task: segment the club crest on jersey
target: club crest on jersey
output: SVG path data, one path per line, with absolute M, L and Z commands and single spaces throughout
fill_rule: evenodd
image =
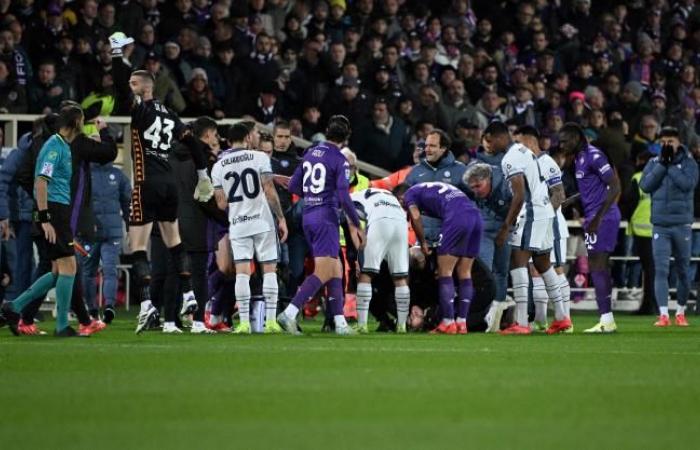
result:
M 449 178 L 451 176 L 451 172 L 449 171 L 445 171 L 444 173 L 444 177 L 447 178 Z
M 282 160 L 280 163 L 282 167 L 286 168 L 289 167 L 290 164 L 289 161 L 285 160 Z

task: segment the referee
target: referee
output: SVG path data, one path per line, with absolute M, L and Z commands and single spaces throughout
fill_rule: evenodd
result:
M 76 106 L 67 106 L 61 110 L 58 120 L 58 132 L 50 137 L 41 148 L 35 167 L 34 193 L 38 210 L 37 217 L 48 245 L 48 255 L 52 262 L 52 270 L 36 280 L 32 286 L 13 301 L 4 303 L 0 311 L 1 316 L 0 321 L 5 320 L 14 334 L 18 335 L 19 312 L 34 299 L 42 297 L 52 288 L 56 288 L 57 313 L 55 335 L 61 337 L 79 336 L 77 332 L 68 325 L 68 316 L 76 270 L 76 262 L 73 245 L 73 233 L 71 227 L 71 194 L 72 160 L 70 144 L 81 132 L 84 119 L 82 110 Z

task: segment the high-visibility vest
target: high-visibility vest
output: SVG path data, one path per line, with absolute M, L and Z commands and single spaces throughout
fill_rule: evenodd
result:
M 636 172 L 631 179 L 637 182 L 639 193 L 639 201 L 629 221 L 628 234 L 643 237 L 652 237 L 651 210 L 651 198 L 650 194 L 644 192 L 638 187 L 642 176 L 642 172 Z

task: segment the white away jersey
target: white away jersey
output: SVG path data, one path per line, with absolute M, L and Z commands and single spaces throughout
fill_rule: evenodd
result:
M 352 193 L 351 196 L 352 201 L 363 211 L 366 217 L 368 226 L 378 219 L 387 218 L 394 219 L 406 222 L 406 214 L 399 202 L 393 194 L 387 190 L 375 188 L 368 189 Z
M 216 189 L 222 189 L 228 198 L 229 230 L 231 238 L 245 237 L 274 230 L 274 220 L 263 189 L 262 180 L 262 174 L 272 174 L 270 159 L 266 154 L 256 151 L 239 149 L 225 152 L 215 164 L 212 169 L 212 181 Z
M 523 175 L 525 179 L 525 201 L 519 217 L 524 217 L 528 220 L 544 220 L 553 218 L 555 214 L 550 202 L 547 183 L 537 159 L 535 155 L 524 145 L 517 143 L 513 143 L 506 153 L 501 163 L 502 170 L 505 176 L 508 180 L 517 175 Z
M 541 153 L 538 159 L 544 177 L 545 177 L 548 189 L 558 185 L 562 185 L 562 172 L 558 165 L 552 157 L 545 153 Z M 555 238 L 564 238 L 569 237 L 568 227 L 560 206 L 556 211 L 555 233 Z

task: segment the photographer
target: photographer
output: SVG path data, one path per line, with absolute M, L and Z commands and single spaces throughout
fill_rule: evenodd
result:
M 678 307 L 674 321 L 677 326 L 688 326 L 684 313 L 689 291 L 689 283 L 688 272 L 691 248 L 694 196 L 694 190 L 698 181 L 698 166 L 684 145 L 680 144 L 678 128 L 666 127 L 661 130 L 660 136 L 661 152 L 659 156 L 650 160 L 645 167 L 640 183 L 641 190 L 651 195 L 651 221 L 653 225 L 653 246 L 655 275 L 654 286 L 656 299 L 660 312 L 659 318 L 654 326 L 665 327 L 670 325 L 668 310 L 669 268 L 671 255 L 675 258 L 675 265 L 678 271 L 678 284 L 677 295 Z

